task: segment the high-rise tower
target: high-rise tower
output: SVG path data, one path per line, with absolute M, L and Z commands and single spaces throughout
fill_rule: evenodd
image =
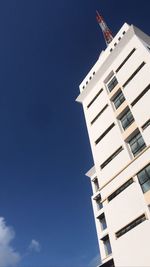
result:
M 134 26 L 125 23 L 120 30 L 100 56 L 96 63 L 80 85 L 80 94 L 77 99 L 83 106 L 89 136 L 94 162 L 94 166 L 86 173 L 90 178 L 93 190 L 92 201 L 99 245 L 101 253 L 102 265 L 104 267 L 117 266 L 115 267 L 132 266 L 150 266 L 150 255 L 149 251 L 150 233 L 150 37 Z

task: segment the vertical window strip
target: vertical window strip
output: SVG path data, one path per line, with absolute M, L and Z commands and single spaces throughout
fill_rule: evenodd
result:
M 138 179 L 142 189 L 143 193 L 145 193 L 150 190 L 150 164 L 148 165 L 137 174 Z
M 130 109 L 127 110 L 127 111 L 120 119 L 121 124 L 123 129 L 126 130 L 126 128 L 127 128 L 133 123 L 134 119 L 133 115 L 132 114 Z
M 109 82 L 107 85 L 107 87 L 110 93 L 112 90 L 113 90 L 118 83 L 118 81 L 115 75 Z
M 125 98 L 121 90 L 119 93 L 112 101 L 116 109 L 118 109 L 121 104 L 125 101 Z
M 105 235 L 102 239 L 103 242 L 106 255 L 107 256 L 111 254 L 112 252 L 111 246 L 108 234 L 106 237 Z
M 95 192 L 97 192 L 99 190 L 99 186 L 98 179 L 96 176 L 92 182 L 94 183 Z
M 133 154 L 135 156 L 141 152 L 146 146 L 146 145 L 142 136 L 140 132 L 138 132 L 129 142 L 130 147 Z
M 101 229 L 102 231 L 106 229 L 107 227 L 106 219 L 104 213 L 102 213 L 98 218 L 98 219 L 100 223 Z
M 103 208 L 103 203 L 101 201 L 101 195 L 100 194 L 96 195 L 93 199 L 96 201 L 97 207 L 97 209 L 100 210 Z

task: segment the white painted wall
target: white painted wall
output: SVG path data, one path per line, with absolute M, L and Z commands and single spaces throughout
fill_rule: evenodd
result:
M 89 73 L 80 85 L 80 94 L 77 100 L 83 104 L 84 113 L 92 151 L 94 163 L 94 171 L 89 171 L 87 175 L 91 178 L 91 182 L 93 190 L 92 202 L 98 239 L 101 252 L 102 262 L 109 260 L 106 256 L 103 244 L 102 237 L 107 234 L 109 235 L 112 248 L 112 257 L 114 258 L 115 266 L 121 267 L 126 266 L 150 266 L 149 240 L 150 228 L 150 213 L 136 175 L 140 170 L 150 162 L 150 126 L 143 131 L 141 127 L 150 117 L 150 110 L 149 106 L 150 100 L 150 90 L 132 107 L 131 104 L 135 99 L 145 88 L 150 82 L 150 52 L 146 47 L 150 42 L 150 38 L 135 27 L 125 24 L 120 30 L 112 42 L 100 56 L 98 60 Z M 141 133 L 147 146 L 148 147 L 135 158 L 131 154 L 128 144 L 124 141 L 123 132 L 119 126 L 115 111 L 108 92 L 104 83 L 113 72 L 118 80 L 120 88 L 121 88 L 131 111 L 135 119 L 135 122 Z M 147 220 L 116 240 L 115 233 L 144 213 L 147 215 Z M 113 199 L 112 201 L 108 202 L 108 196 L 131 178 L 132 176 L 135 181 L 131 185 Z M 116 151 L 121 145 L 124 149 L 106 166 L 101 171 L 100 165 Z M 95 140 L 114 122 L 116 126 L 95 146 Z M 123 85 L 144 60 L 145 66 L 141 69 L 133 79 L 123 89 Z M 99 221 L 97 217 L 104 212 L 108 226 L 106 230 L 102 231 Z M 118 67 L 128 55 L 134 47 L 136 50 L 120 70 L 116 74 L 115 72 Z M 98 210 L 94 197 L 100 193 L 103 203 L 103 208 Z M 108 107 L 98 119 L 91 126 L 91 122 L 107 103 Z M 100 187 L 100 191 L 96 192 L 92 179 L 97 175 Z M 86 107 L 102 87 L 103 91 L 89 108 Z M 114 43 L 118 44 L 114 48 Z M 125 30 L 126 34 L 122 35 Z M 113 49 L 112 53 L 109 49 Z M 121 37 L 120 41 L 117 39 Z

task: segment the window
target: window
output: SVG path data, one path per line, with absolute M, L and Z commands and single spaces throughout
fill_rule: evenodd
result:
M 140 132 L 138 132 L 129 142 L 130 147 L 133 154 L 135 156 L 141 152 L 146 146 L 146 145 L 142 136 Z
M 107 85 L 107 87 L 110 93 L 118 83 L 117 78 L 114 76 L 111 80 Z
M 101 214 L 99 218 L 98 218 L 100 223 L 101 229 L 102 231 L 106 229 L 107 227 L 107 225 L 104 213 L 102 215 Z
M 150 119 L 146 121 L 142 127 L 142 130 L 145 130 L 149 125 L 150 127 Z
M 108 201 L 111 201 L 113 199 L 123 191 L 129 186 L 133 183 L 133 179 L 132 178 L 129 180 L 120 187 L 115 191 L 108 197 Z
M 137 97 L 131 104 L 132 108 L 145 94 L 149 91 L 150 88 L 150 85 L 148 85 Z
M 99 185 L 97 177 L 95 177 L 95 179 L 93 181 L 95 188 L 96 193 L 99 189 Z
M 129 78 L 124 84 L 123 87 L 125 87 L 134 77 L 140 70 L 145 64 L 145 62 L 142 62 L 141 64 Z
M 120 119 L 121 124 L 124 130 L 130 126 L 134 120 L 134 118 L 129 108 L 126 112 Z
M 138 179 L 141 186 L 142 190 L 144 193 L 148 191 L 149 189 L 150 191 L 150 164 L 147 166 L 141 171 L 137 174 Z
M 116 109 L 118 109 L 118 108 L 125 100 L 125 98 L 121 90 L 118 95 L 114 98 L 113 102 Z
M 123 149 L 122 145 L 121 147 L 114 152 L 107 160 L 102 163 L 100 167 L 101 167 L 102 170 L 108 163 L 109 165 L 109 162 L 111 162 Z
M 97 145 L 106 135 L 115 125 L 114 123 L 112 124 L 111 124 L 99 138 L 95 141 L 95 145 Z
M 101 201 L 101 195 L 100 194 L 98 195 L 93 199 L 95 200 L 97 205 L 97 209 L 99 210 L 103 208 L 103 203 Z
M 107 256 L 111 254 L 112 253 L 111 244 L 110 246 L 109 236 L 108 235 L 106 236 L 102 239 L 103 242 L 106 255 Z
M 101 93 L 102 93 L 103 89 L 101 89 L 91 101 L 87 106 L 88 109 L 94 102 Z
M 133 221 L 129 224 L 120 230 L 116 233 L 116 237 L 119 238 L 120 237 L 135 227 L 141 223 L 146 220 L 146 217 L 144 213 L 143 215 L 142 215 L 135 220 Z
M 123 66 L 131 56 L 135 51 L 137 49 L 134 48 L 124 60 L 117 69 L 116 72 L 118 72 Z
M 102 204 L 100 199 L 97 199 L 96 201 L 98 210 L 101 210 L 103 208 L 103 204 Z
M 91 122 L 91 125 L 94 123 L 105 110 L 108 106 L 108 104 L 106 104 L 102 109 Z

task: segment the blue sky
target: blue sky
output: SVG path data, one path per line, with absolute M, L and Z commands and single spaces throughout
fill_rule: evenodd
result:
M 75 100 L 79 93 L 78 86 L 98 58 L 100 51 L 105 48 L 105 43 L 101 32 L 95 20 L 95 9 L 99 10 L 105 18 L 114 35 L 125 22 L 136 25 L 149 34 L 149 16 L 150 4 L 149 0 L 142 1 L 96 0 L 57 1 L 39 0 L 1 0 L 0 5 L 0 179 L 1 183 L 0 190 L 0 260 L 1 266 L 8 267 L 14 265 L 21 267 L 93 267 L 98 255 L 98 246 L 90 197 L 92 193 L 89 181 L 83 174 L 92 167 L 92 158 L 82 108 Z

